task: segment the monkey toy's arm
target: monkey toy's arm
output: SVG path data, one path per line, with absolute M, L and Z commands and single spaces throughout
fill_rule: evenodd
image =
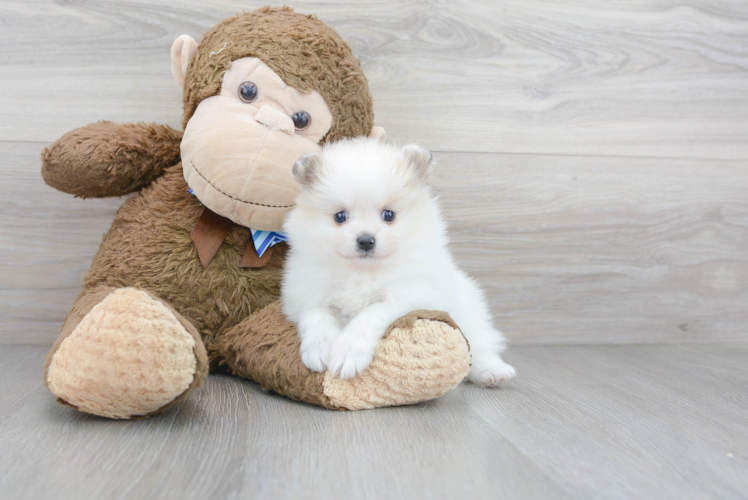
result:
M 105 120 L 70 131 L 42 152 L 42 176 L 47 184 L 61 191 L 83 198 L 96 197 L 121 196 L 138 190 L 148 185 L 168 167 L 180 162 L 180 145 L 182 133 L 164 125 L 139 123 L 135 124 L 116 124 Z

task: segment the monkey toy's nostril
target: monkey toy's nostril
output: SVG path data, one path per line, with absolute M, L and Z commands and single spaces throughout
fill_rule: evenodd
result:
M 255 121 L 272 129 L 284 132 L 290 135 L 294 134 L 295 126 L 292 118 L 281 111 L 270 105 L 263 105 L 255 115 Z
M 358 248 L 364 251 L 370 251 L 375 245 L 375 239 L 373 236 L 364 234 L 366 235 L 359 236 L 357 240 L 357 244 Z

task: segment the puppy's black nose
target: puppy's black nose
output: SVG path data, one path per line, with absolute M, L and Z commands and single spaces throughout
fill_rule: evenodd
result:
M 365 234 L 360 236 L 359 236 L 357 240 L 357 244 L 358 248 L 364 251 L 368 251 L 375 247 L 375 241 L 376 241 L 374 237 L 370 235 Z

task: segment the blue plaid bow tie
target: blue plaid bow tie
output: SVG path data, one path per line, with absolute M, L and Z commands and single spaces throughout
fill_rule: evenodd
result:
M 234 224 L 231 220 L 215 213 L 205 207 L 202 214 L 189 234 L 196 246 L 199 259 L 204 267 L 208 266 L 218 251 Z M 239 266 L 243 268 L 260 268 L 267 264 L 272 252 L 266 252 L 277 244 L 288 240 L 287 236 L 284 232 L 256 230 L 249 228 L 252 236 L 251 247 L 249 241 Z M 267 253 L 268 257 L 266 261 L 261 260 L 262 256 Z M 193 189 L 189 189 L 190 193 L 194 195 Z M 250 247 L 254 249 L 254 252 L 250 251 Z
M 262 257 L 266 250 L 280 242 L 287 241 L 288 238 L 285 232 L 267 231 L 250 229 L 253 241 L 258 257 Z

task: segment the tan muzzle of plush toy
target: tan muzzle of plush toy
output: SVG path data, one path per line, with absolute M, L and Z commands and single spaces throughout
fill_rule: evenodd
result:
M 280 230 L 286 215 L 292 207 L 299 188 L 290 173 L 295 162 L 304 155 L 321 151 L 318 142 L 332 126 L 332 116 L 322 96 L 316 92 L 305 94 L 285 84 L 269 67 L 257 58 L 244 58 L 234 62 L 230 70 L 225 73 L 220 94 L 206 99 L 200 103 L 187 125 L 181 145 L 181 154 L 185 179 L 197 198 L 212 211 L 246 227 L 262 230 Z M 299 124 L 299 113 L 308 119 Z

